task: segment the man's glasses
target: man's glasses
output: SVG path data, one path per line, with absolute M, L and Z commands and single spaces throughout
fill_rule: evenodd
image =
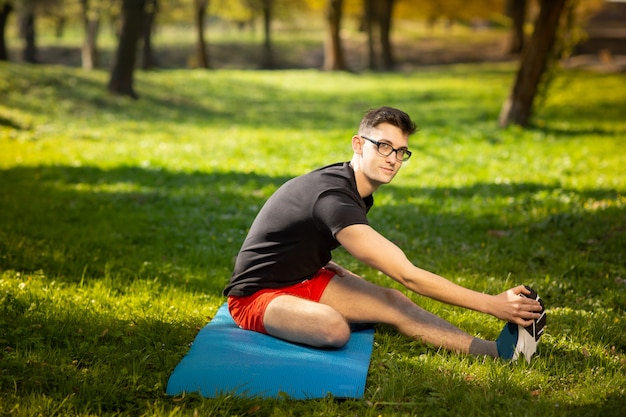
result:
M 412 154 L 412 152 L 405 148 L 395 149 L 390 144 L 382 142 L 377 141 L 367 137 L 361 135 L 359 136 L 363 138 L 374 144 L 377 148 L 378 153 L 382 156 L 387 157 L 393 152 L 397 153 L 396 154 L 396 159 L 401 162 L 404 162 L 408 160 Z

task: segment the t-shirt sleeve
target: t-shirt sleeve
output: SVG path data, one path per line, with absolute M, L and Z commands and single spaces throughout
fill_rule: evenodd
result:
M 334 238 L 339 231 L 348 226 L 356 224 L 368 224 L 364 204 L 358 202 L 349 195 L 338 191 L 326 191 L 317 200 L 313 208 L 313 218 L 317 227 L 321 230 L 331 234 Z

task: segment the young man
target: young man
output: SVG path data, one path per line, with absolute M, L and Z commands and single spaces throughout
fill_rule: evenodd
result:
M 319 347 L 341 347 L 350 339 L 350 325 L 362 323 L 383 323 L 393 326 L 404 335 L 435 346 L 462 353 L 516 359 L 522 353 L 529 362 L 545 323 L 544 308 L 535 292 L 521 285 L 495 296 L 469 290 L 412 264 L 398 247 L 368 225 L 366 214 L 373 205 L 373 193 L 382 185 L 390 182 L 410 155 L 407 138 L 417 130 L 409 116 L 401 110 L 388 107 L 369 110 L 362 120 L 357 135 L 352 137 L 353 156 L 350 162 L 334 164 L 288 181 L 271 196 L 255 219 L 238 255 L 231 280 L 225 289 L 231 314 L 240 327 L 264 333 L 293 342 Z M 424 310 L 399 291 L 376 285 L 350 272 L 331 261 L 331 251 L 341 245 L 354 257 L 390 277 L 416 293 L 450 304 L 486 313 L 508 322 L 497 341 L 487 341 L 472 336 L 439 317 Z

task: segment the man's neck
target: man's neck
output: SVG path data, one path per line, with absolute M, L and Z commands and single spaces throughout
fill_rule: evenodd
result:
M 354 171 L 357 188 L 359 195 L 363 198 L 371 195 L 379 188 L 380 184 L 375 184 L 370 181 L 363 173 L 359 168 L 359 164 L 358 155 L 354 155 L 350 163 L 350 165 Z

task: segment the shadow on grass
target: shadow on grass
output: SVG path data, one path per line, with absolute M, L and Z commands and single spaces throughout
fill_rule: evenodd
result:
M 2 116 L 0 116 L 0 126 L 2 126 L 13 129 L 18 130 L 20 130 L 24 128 L 19 124 L 12 120 L 6 117 Z
M 121 285 L 138 278 L 158 278 L 169 284 L 186 286 L 191 290 L 219 293 L 229 277 L 235 256 L 255 215 L 268 197 L 288 178 L 234 172 L 190 173 L 123 167 L 106 170 L 90 167 L 43 166 L 15 168 L 0 171 L 0 204 L 3 213 L 0 231 L 0 270 L 40 271 L 55 279 L 77 282 L 85 278 L 107 277 Z M 626 211 L 618 205 L 619 194 L 612 189 L 564 190 L 560 186 L 529 184 L 481 184 L 458 188 L 404 188 L 388 185 L 377 193 L 379 204 L 369 215 L 372 225 L 400 246 L 419 265 L 444 275 L 500 277 L 496 282 L 504 286 L 507 274 L 514 274 L 513 280 L 528 280 L 545 293 L 554 289 L 554 295 L 545 295 L 552 305 L 574 305 L 586 297 L 612 298 L 606 294 L 607 278 L 624 274 L 623 260 Z M 613 296 L 611 304 L 621 301 L 621 296 Z M 492 292 L 494 288 L 480 288 Z
M 51 114 L 48 103 L 52 101 L 57 104 L 56 110 L 63 115 L 67 113 L 79 118 L 105 117 L 110 121 L 133 120 L 157 121 L 170 120 L 174 122 L 182 118 L 198 120 L 212 116 L 215 112 L 210 108 L 176 93 L 166 94 L 167 98 L 161 100 L 157 98 L 136 102 L 108 94 L 106 90 L 106 80 L 100 76 L 101 74 L 76 71 L 68 73 L 66 69 L 54 67 L 42 67 L 22 65 L 10 65 L 5 67 L 4 74 L 12 82 L 10 94 L 6 98 L 6 105 L 33 114 Z M 145 88 L 163 89 L 162 86 L 149 85 Z M 233 115 L 225 114 L 221 116 L 228 118 Z M 8 119 L 7 123 L 17 124 Z M 151 109 L 146 111 L 146 104 Z
M 619 375 L 622 369 L 615 359 L 598 352 L 584 356 L 578 352 L 556 348 L 546 341 L 539 345 L 538 356 L 529 364 L 522 360 L 516 363 L 507 363 L 498 359 L 466 357 L 468 367 L 458 367 L 457 354 L 436 350 L 401 336 L 392 327 L 380 325 L 376 330 L 375 341 L 377 348 L 373 350 L 365 396 L 373 406 L 388 413 L 417 410 L 423 415 L 438 415 L 445 409 L 444 415 L 466 415 L 468 410 L 476 409 L 476 401 L 480 401 L 480 410 L 489 410 L 490 415 L 518 415 L 514 410 L 524 410 L 520 415 L 613 415 L 624 406 L 625 399 L 619 387 L 615 387 L 592 399 L 593 405 L 574 399 L 574 392 L 589 383 L 589 375 L 595 369 L 603 369 L 607 375 Z M 561 374 L 561 381 L 545 385 L 540 381 L 553 378 Z
M 87 167 L 51 167 L 17 168 L 0 171 L 2 218 L 0 232 L 0 269 L 30 272 L 41 270 L 53 279 L 74 282 L 87 278 L 111 278 L 122 286 L 130 280 L 141 278 L 159 278 L 168 284 L 188 286 L 192 290 L 219 293 L 230 275 L 233 260 L 253 218 L 269 194 L 287 178 L 235 173 L 179 173 L 124 167 L 109 170 Z
M 623 206 L 623 198 L 616 189 L 566 189 L 557 184 L 551 185 L 529 183 L 479 184 L 468 187 L 450 188 L 405 188 L 390 186 L 381 188 L 378 194 L 387 194 L 390 202 L 379 211 L 373 210 L 370 218 L 374 226 L 393 240 L 427 268 L 446 275 L 502 277 L 496 281 L 505 286 L 506 275 L 511 274 L 514 283 L 524 282 L 538 287 L 552 305 L 590 306 L 599 297 L 614 308 L 624 310 L 623 291 L 607 292 L 607 288 L 619 289 L 614 280 L 625 273 L 623 254 L 626 250 L 626 210 Z M 492 292 L 496 289 L 480 288 Z
M 31 273 L 40 270 L 47 279 L 70 283 L 106 278 L 112 285 L 111 291 L 124 292 L 132 279 L 158 280 L 166 285 L 218 296 L 230 275 L 232 261 L 254 216 L 269 195 L 289 178 L 231 172 L 187 173 L 124 167 L 107 170 L 90 167 L 43 166 L 14 168 L 0 171 L 0 269 Z M 562 190 L 558 187 L 530 183 L 505 185 L 483 184 L 459 188 L 405 188 L 389 186 L 380 192 L 391 196 L 391 204 L 382 203 L 372 211 L 372 223 L 402 246 L 411 258 L 424 259 L 443 270 L 457 269 L 468 275 L 502 276 L 519 268 L 531 275 L 550 307 L 623 309 L 626 304 L 615 283 L 601 280 L 609 264 L 623 272 L 625 210 L 618 208 L 568 213 L 562 207 L 541 217 L 498 217 L 487 211 L 467 209 L 478 200 L 514 200 L 512 211 L 548 206 L 553 202 L 530 198 L 537 195 L 574 194 L 582 201 L 603 201 L 616 199 L 615 190 Z M 2 391 L 31 395 L 46 394 L 60 401 L 69 396 L 72 407 L 112 412 L 143 407 L 144 400 L 162 397 L 167 379 L 197 331 L 196 323 L 174 323 L 154 319 L 120 320 L 112 315 L 92 312 L 85 306 L 3 297 L 3 346 Z M 439 369 L 426 369 L 433 384 L 419 383 L 406 395 L 432 409 L 453 408 L 467 395 L 485 398 L 495 408 L 505 410 L 513 396 L 517 401 L 534 400 L 524 387 L 511 386 L 503 376 L 501 389 L 490 392 L 470 381 L 455 381 L 454 397 L 433 388 L 449 386 L 451 375 L 439 374 Z M 608 398 L 601 406 L 609 412 L 624 404 L 621 397 Z M 602 332 L 591 332 L 584 337 L 598 343 L 608 343 Z M 619 352 L 626 347 L 623 335 L 612 335 Z M 458 200 L 458 206 L 442 207 L 441 201 Z M 489 237 L 490 229 L 507 232 L 499 237 Z M 603 253 L 607 256 L 596 263 L 588 260 Z M 584 414 L 585 406 L 571 411 Z M 396 222 L 406 225 L 395 231 Z
M 363 89 L 350 88 L 337 95 L 335 89 L 319 90 L 295 88 L 289 81 L 277 85 L 275 76 L 268 77 L 262 72 L 227 72 L 186 71 L 184 78 L 179 71 L 172 78 L 172 85 L 163 85 L 164 78 L 138 74 L 135 86 L 142 99 L 136 101 L 112 96 L 107 93 L 105 74 L 98 72 L 91 73 L 59 67 L 43 67 L 11 64 L 0 69 L 0 74 L 11 80 L 11 87 L 5 99 L 6 105 L 34 115 L 48 115 L 59 118 L 70 117 L 79 121 L 93 119 L 106 124 L 122 121 L 148 122 L 153 125 L 174 129 L 178 123 L 214 127 L 249 126 L 281 129 L 288 125 L 290 129 L 343 129 L 347 126 L 357 126 L 361 115 L 368 109 L 377 105 L 386 104 L 402 108 L 414 115 L 418 124 L 434 128 L 446 128 L 452 125 L 470 125 L 476 122 L 495 121 L 497 117 L 497 108 L 487 113 L 475 104 L 475 99 L 485 100 L 454 90 L 444 89 L 436 92 L 422 91 L 407 93 L 406 84 L 394 82 L 382 90 L 375 85 L 364 84 Z M 324 82 L 338 82 L 349 86 L 360 81 L 360 75 L 343 73 L 325 77 Z M 426 72 L 408 76 L 409 82 L 421 85 L 438 74 Z M 397 75 L 378 74 L 380 83 L 384 83 L 386 78 L 397 81 Z M 375 95 L 377 104 L 368 99 L 370 88 Z M 7 119 L 5 125 L 21 125 L 16 121 Z M 469 70 L 459 69 L 459 77 L 464 77 Z M 468 95 L 467 100 L 458 100 L 460 94 Z M 57 105 L 51 113 L 49 102 L 53 102 Z M 287 73 L 286 77 L 297 77 L 296 73 Z
M 559 105 L 555 104 L 548 105 L 541 109 L 537 112 L 536 119 L 541 120 L 566 122 L 565 127 L 559 128 L 555 128 L 551 127 L 545 130 L 551 133 L 565 133 L 564 138 L 571 134 L 598 134 L 619 135 L 618 139 L 623 138 L 626 127 L 622 125 L 612 130 L 597 128 L 605 123 L 612 124 L 613 120 L 626 120 L 626 94 L 622 92 L 621 97 L 615 97 L 615 93 L 607 96 L 602 96 L 601 100 L 597 98 L 594 100 L 571 100 L 564 104 Z M 586 129 L 569 129 L 566 124 L 571 121 L 575 121 L 576 125 L 590 126 Z M 619 86 L 619 91 L 624 91 L 623 87 Z M 538 129 L 544 129 L 543 125 L 538 127 Z
M 30 405 L 42 408 L 41 398 L 47 398 L 54 410 L 39 410 L 43 415 L 108 414 L 144 408 L 147 399 L 155 400 L 163 398 L 169 375 L 185 353 L 199 328 L 199 323 L 182 323 L 143 317 L 120 320 L 111 313 L 99 311 L 97 306 L 89 301 L 90 295 L 85 293 L 83 302 L 77 301 L 79 294 L 73 294 L 71 303 L 49 299 L 56 296 L 54 288 L 43 292 L 19 292 L 12 298 L 1 295 L 0 342 L 1 349 L 0 392 L 4 402 L 13 395 L 15 404 L 21 404 L 21 412 L 26 414 Z M 10 406 L 10 402 L 1 405 L 0 409 Z
M 555 125 L 543 126 L 538 123 L 536 123 L 532 126 L 525 129 L 529 132 L 539 133 L 543 135 L 549 135 L 555 137 L 561 137 L 569 139 L 579 136 L 583 137 L 588 136 L 595 135 L 609 138 L 614 137 L 618 140 L 622 138 L 626 130 L 609 129 L 596 126 L 586 128 L 582 127 L 573 128 L 565 127 L 559 127 Z M 590 116 L 590 122 L 596 122 L 599 120 Z M 590 114 L 588 111 L 581 114 Z

